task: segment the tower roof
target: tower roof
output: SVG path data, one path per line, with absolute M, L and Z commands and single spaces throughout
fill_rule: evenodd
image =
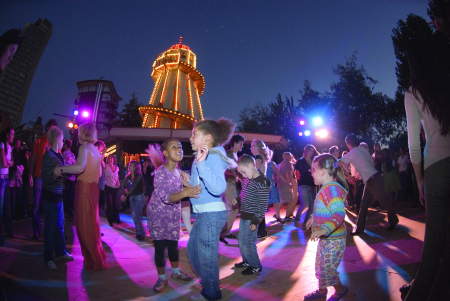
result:
M 191 50 L 190 47 L 184 44 L 183 43 L 183 39 L 185 39 L 181 36 L 180 35 L 178 43 L 171 46 L 169 49 L 182 49 Z

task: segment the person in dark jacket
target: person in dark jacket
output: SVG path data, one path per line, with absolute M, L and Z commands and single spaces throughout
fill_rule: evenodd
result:
M 43 195 L 45 213 L 44 220 L 45 224 L 44 229 L 44 259 L 48 268 L 55 271 L 57 268 L 55 261 L 58 257 L 68 261 L 73 260 L 73 257 L 66 250 L 64 230 L 64 208 L 63 204 L 64 182 L 64 176 L 55 176 L 54 172 L 55 168 L 64 165 L 64 160 L 61 153 L 61 149 L 63 145 L 63 132 L 56 126 L 52 126 L 47 133 L 47 139 L 50 147 L 44 155 L 42 167 Z

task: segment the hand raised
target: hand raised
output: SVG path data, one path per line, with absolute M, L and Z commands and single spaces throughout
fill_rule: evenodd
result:
M 197 162 L 200 162 L 206 159 L 209 150 L 207 145 L 203 145 L 198 151 L 196 155 L 196 158 Z

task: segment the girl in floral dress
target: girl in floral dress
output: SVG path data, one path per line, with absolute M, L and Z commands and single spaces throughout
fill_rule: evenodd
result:
M 148 205 L 147 210 L 149 218 L 149 227 L 151 232 L 151 236 L 154 240 L 155 254 L 154 259 L 157 269 L 159 277 L 153 288 L 155 292 L 160 292 L 168 285 L 168 281 L 165 271 L 165 249 L 168 249 L 168 255 L 172 268 L 171 278 L 186 281 L 193 279 L 180 270 L 178 265 L 179 257 L 178 243 L 180 230 L 181 200 L 186 197 L 195 198 L 200 192 L 200 186 L 182 186 L 189 181 L 188 176 L 181 171 L 178 167 L 178 163 L 183 159 L 183 152 L 181 143 L 177 140 L 171 138 L 162 144 L 162 153 L 156 146 L 149 146 L 148 152 L 153 162 L 158 161 L 164 163 L 156 169 L 154 176 L 154 190 Z M 165 160 L 154 160 L 158 156 Z

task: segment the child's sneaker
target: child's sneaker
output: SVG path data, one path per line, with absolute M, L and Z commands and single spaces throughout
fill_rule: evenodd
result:
M 153 290 L 156 292 L 161 292 L 168 284 L 168 279 L 164 280 L 160 278 L 159 277 L 156 283 L 153 287 Z
M 243 269 L 242 274 L 245 275 L 254 275 L 259 274 L 262 270 L 262 268 L 257 268 L 249 266 L 244 270 Z
M 56 258 L 56 260 L 59 260 L 67 262 L 69 261 L 73 261 L 74 259 L 72 255 L 70 253 L 66 252 L 65 254 Z
M 180 271 L 176 273 L 172 273 L 171 276 L 172 279 L 186 281 L 191 281 L 193 278 L 181 271 Z
M 243 261 L 242 262 L 236 263 L 234 266 L 234 268 L 246 268 L 250 266 L 249 264 Z

